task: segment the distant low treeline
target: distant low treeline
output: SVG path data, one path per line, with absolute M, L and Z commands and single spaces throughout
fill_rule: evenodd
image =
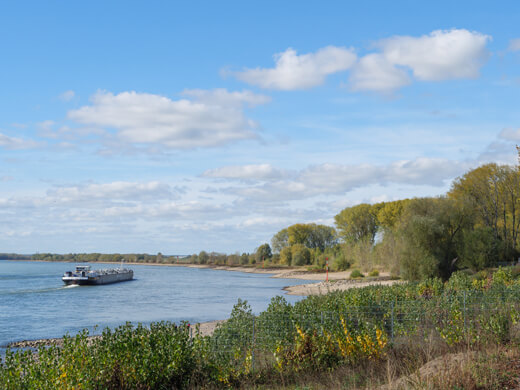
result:
M 152 263 L 171 264 L 183 261 L 185 262 L 186 256 L 167 256 L 160 253 L 155 255 L 147 254 L 118 254 L 88 253 L 66 254 L 40 253 L 29 255 L 24 255 L 9 253 L 0 253 L 0 259 L 7 260 L 29 260 L 52 261 L 88 262 L 119 262 L 123 261 L 135 263 Z
M 31 260 L 32 256 L 30 255 L 25 255 L 13 253 L 0 253 L 0 259 L 5 260 Z

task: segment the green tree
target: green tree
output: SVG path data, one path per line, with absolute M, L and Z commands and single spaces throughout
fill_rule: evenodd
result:
M 464 232 L 461 250 L 461 265 L 466 266 L 475 271 L 478 271 L 490 266 L 497 262 L 500 250 L 500 244 L 494 237 L 492 229 L 488 227 L 478 227 L 472 230 L 467 230 Z
M 399 222 L 404 209 L 406 205 L 409 201 L 409 199 L 406 199 L 389 202 L 384 202 L 373 206 L 379 206 L 376 215 L 379 226 L 386 230 L 394 229 Z
M 207 264 L 209 260 L 209 256 L 207 252 L 205 251 L 201 251 L 198 256 L 198 263 L 201 264 Z
M 323 252 L 325 249 L 334 247 L 337 243 L 337 237 L 336 230 L 332 227 L 324 225 L 310 224 L 310 232 L 307 238 L 305 245 L 309 248 L 314 249 L 318 249 Z
M 291 256 L 292 260 L 291 263 L 292 265 L 301 266 L 310 264 L 311 256 L 309 249 L 302 244 L 295 244 L 291 246 Z
M 242 253 L 241 257 L 240 255 L 240 263 L 241 265 L 245 265 L 249 263 L 249 254 L 245 253 Z
M 271 240 L 272 249 L 274 253 L 280 253 L 280 251 L 284 248 L 289 246 L 289 236 L 288 229 L 284 228 L 274 235 Z
M 458 259 L 458 250 L 464 229 L 471 225 L 471 214 L 461 204 L 449 199 L 442 197 L 440 198 L 420 198 L 414 199 L 406 206 L 400 226 L 400 234 L 405 244 L 402 255 L 402 275 L 409 280 L 415 280 L 435 276 L 440 276 L 446 280 L 456 268 L 456 263 Z
M 497 243 L 503 242 L 501 257 L 505 260 L 514 260 L 518 253 L 518 237 L 520 230 L 520 173 L 518 168 L 506 165 L 498 165 L 493 163 L 484 165 L 470 171 L 454 181 L 448 196 L 453 199 L 470 203 L 478 216 L 480 225 L 490 228 Z
M 332 227 L 312 223 L 310 224 L 295 224 L 277 233 L 273 239 L 276 237 L 275 243 L 280 247 L 280 241 L 284 244 L 282 247 L 290 246 L 296 244 L 301 244 L 310 249 L 318 249 L 323 252 L 325 249 L 334 247 L 337 243 L 337 237 L 335 229 Z M 286 241 L 282 241 L 285 239 L 286 234 Z
M 270 245 L 266 243 L 257 248 L 256 255 L 256 262 L 259 263 L 264 260 L 268 260 L 272 257 L 272 253 Z
M 368 240 L 373 243 L 378 228 L 377 219 L 375 215 L 372 206 L 368 204 L 361 204 L 356 206 L 344 209 L 339 214 L 335 216 L 335 223 L 341 237 L 348 242 L 357 242 L 363 240 Z
M 292 263 L 292 254 L 291 247 L 285 247 L 281 250 L 280 255 L 280 264 L 287 265 L 291 265 Z
M 312 229 L 310 225 L 306 224 L 295 224 L 288 227 L 288 239 L 289 245 L 300 244 L 305 245 L 307 241 Z

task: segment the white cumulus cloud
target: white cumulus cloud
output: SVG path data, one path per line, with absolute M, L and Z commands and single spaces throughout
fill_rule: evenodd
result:
M 252 106 L 269 102 L 269 97 L 254 94 L 248 91 L 238 92 L 230 92 L 224 89 L 209 90 L 186 90 L 183 94 L 188 97 L 176 101 L 163 96 L 132 91 L 115 94 L 101 90 L 91 98 L 93 104 L 69 111 L 68 117 L 77 122 L 114 131 L 120 141 L 135 144 L 157 144 L 168 148 L 185 149 L 216 146 L 239 140 L 248 139 L 256 137 L 255 130 L 258 126 L 256 122 L 245 117 L 243 110 L 244 105 Z
M 349 69 L 354 63 L 356 59 L 356 55 L 353 49 L 343 47 L 327 46 L 313 53 L 304 54 L 298 55 L 294 49 L 290 48 L 283 52 L 274 55 L 275 64 L 275 68 L 264 68 L 246 69 L 240 72 L 234 72 L 235 77 L 247 83 L 267 89 L 284 90 L 293 90 L 306 89 L 323 84 L 328 75 Z
M 481 67 L 489 55 L 485 45 L 492 39 L 487 35 L 462 29 L 453 29 L 451 30 L 436 30 L 429 34 L 418 37 L 404 36 L 396 36 L 377 42 L 375 46 L 381 52 L 369 54 L 358 61 L 353 70 L 350 81 L 354 90 L 373 90 L 386 91 L 399 88 L 409 83 L 409 79 L 404 69 L 408 69 L 417 80 L 430 81 L 437 81 L 455 79 L 468 79 L 477 78 Z
M 392 91 L 406 85 L 410 84 L 411 80 L 406 71 L 393 65 L 381 54 L 369 54 L 360 59 L 360 60 L 353 70 L 349 79 L 353 90 L 382 91 Z
M 491 37 L 477 32 L 471 32 L 464 29 L 454 29 L 449 31 L 441 30 L 433 31 L 431 34 L 419 37 L 398 36 L 384 40 L 379 43 L 383 50 L 385 56 L 393 64 L 410 67 L 415 77 L 420 80 L 427 80 L 432 81 L 465 78 L 478 78 L 480 68 L 488 56 L 486 45 Z

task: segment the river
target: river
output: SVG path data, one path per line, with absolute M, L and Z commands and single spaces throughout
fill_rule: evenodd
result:
M 37 262 L 0 260 L 0 347 L 14 341 L 59 337 L 67 333 L 72 335 L 85 328 L 98 333 L 105 327 L 115 327 L 129 321 L 136 324 L 165 320 L 177 322 L 184 320 L 191 322 L 202 322 L 227 318 L 238 299 L 247 300 L 255 313 L 266 309 L 272 297 L 282 294 L 290 302 L 295 302 L 303 297 L 284 295 L 283 286 L 310 283 L 303 280 L 270 278 L 269 275 L 196 268 L 141 265 L 127 266 L 134 270 L 134 281 L 98 286 L 64 286 L 61 279 L 63 273 L 74 268 L 76 264 L 60 262 Z M 118 266 L 94 263 L 91 268 L 107 268 Z

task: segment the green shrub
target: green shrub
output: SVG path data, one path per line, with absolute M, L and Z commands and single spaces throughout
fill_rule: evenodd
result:
M 307 271 L 315 273 L 322 273 L 326 272 L 325 268 L 322 267 L 318 265 L 314 265 L 306 267 Z
M 377 269 L 373 269 L 368 275 L 370 277 L 378 277 L 379 275 L 379 271 Z
M 351 272 L 350 277 L 351 279 L 358 278 L 362 278 L 364 277 L 363 273 L 362 273 L 358 270 L 356 269 Z
M 344 271 L 350 268 L 351 264 L 347 258 L 342 252 L 335 257 L 333 262 L 332 265 L 332 269 L 336 271 Z
M 500 285 L 504 286 L 510 284 L 513 280 L 513 273 L 511 267 L 499 267 L 499 268 L 492 276 L 494 285 Z

